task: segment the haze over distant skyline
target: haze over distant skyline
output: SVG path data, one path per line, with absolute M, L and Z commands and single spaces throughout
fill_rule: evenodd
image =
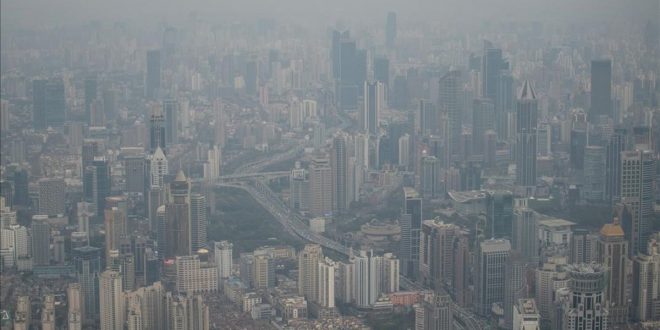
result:
M 312 24 L 332 24 L 339 20 L 354 21 L 365 23 L 381 23 L 386 12 L 395 10 L 402 21 L 413 20 L 428 22 L 443 20 L 461 25 L 472 25 L 476 22 L 485 20 L 500 21 L 534 20 L 561 23 L 590 22 L 613 23 L 625 21 L 642 22 L 660 18 L 660 0 L 648 0 L 623 1 L 615 0 L 506 0 L 500 1 L 478 0 L 461 1 L 457 0 L 416 0 L 410 1 L 388 0 L 337 0 L 333 1 L 315 0 L 257 0 L 227 1 L 195 0 L 182 2 L 170 0 L 130 1 L 126 0 L 106 1 L 63 0 L 59 1 L 37 0 L 2 0 L 2 28 L 42 28 L 83 23 L 96 20 L 103 22 L 127 21 L 151 23 L 158 22 L 176 23 L 189 18 L 191 13 L 206 19 L 217 18 L 219 22 L 263 18 L 293 22 L 303 25 Z

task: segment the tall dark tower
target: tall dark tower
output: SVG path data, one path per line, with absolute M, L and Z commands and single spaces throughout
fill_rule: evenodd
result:
M 173 258 L 177 256 L 182 256 L 191 255 L 192 251 L 192 230 L 190 206 L 190 183 L 183 172 L 179 170 L 174 181 L 170 185 L 171 201 L 165 205 L 166 222 L 165 227 L 165 238 L 167 242 L 165 250 L 165 258 Z
M 449 131 L 447 135 L 447 140 L 446 145 L 450 146 L 450 154 L 459 152 L 460 146 L 460 140 L 462 129 L 462 116 L 459 105 L 459 89 L 460 71 L 455 70 L 451 70 L 440 79 L 439 86 L 438 106 L 440 111 L 447 116 Z
M 94 204 L 96 208 L 96 216 L 102 217 L 104 213 L 106 202 L 106 197 L 110 196 L 111 188 L 111 180 L 110 167 L 105 157 L 94 157 L 90 165 L 86 166 L 84 174 L 83 185 L 83 192 L 86 200 L 89 202 Z
M 620 195 L 621 175 L 621 152 L 625 151 L 626 147 L 626 129 L 615 129 L 607 146 L 606 155 L 606 168 L 605 189 L 606 199 L 613 202 L 619 199 Z
M 611 100 L 611 60 L 607 59 L 601 60 L 591 60 L 591 108 L 589 112 L 589 121 L 595 123 L 598 117 L 602 115 L 612 117 Z
M 507 64 L 503 59 L 502 54 L 502 50 L 494 47 L 492 43 L 488 41 L 484 41 L 484 45 L 482 61 L 482 97 L 489 98 L 494 102 L 496 101 L 499 87 L 500 77 L 502 74 L 502 70 L 507 68 Z
M 47 128 L 46 113 L 46 102 L 45 95 L 47 80 L 33 80 L 32 96 L 33 98 L 33 125 L 35 129 L 43 129 Z
M 346 142 L 344 135 L 338 135 L 333 140 L 333 148 L 331 156 L 332 177 L 333 189 L 333 210 L 340 213 L 344 211 L 348 208 L 347 187 L 347 182 L 348 164 Z
M 179 104 L 175 99 L 171 99 L 163 101 L 163 105 L 165 121 L 165 144 L 169 145 L 178 143 L 178 133 L 179 111 Z
M 516 105 L 517 119 L 516 166 L 516 185 L 524 187 L 534 187 L 536 184 L 536 160 L 537 138 L 537 101 L 535 93 L 530 83 L 525 81 L 519 93 Z
M 147 53 L 147 69 L 145 83 L 145 95 L 147 99 L 155 99 L 158 97 L 161 86 L 161 55 L 160 50 L 148 50 Z
M 48 80 L 33 80 L 33 124 L 35 129 L 44 129 L 48 127 L 59 127 L 63 126 L 66 119 L 66 103 L 64 82 L 60 79 L 52 79 Z
M 397 26 L 396 13 L 392 12 L 389 12 L 387 16 L 386 23 L 386 29 L 385 34 L 386 38 L 385 43 L 386 43 L 386 47 L 390 49 L 394 47 L 395 45 L 396 38 L 397 34 Z
M 165 119 L 161 109 L 159 105 L 153 105 L 150 120 L 150 139 L 149 143 L 150 149 L 150 153 L 153 153 L 157 147 L 161 147 L 161 149 L 165 149 L 166 145 L 166 140 Z

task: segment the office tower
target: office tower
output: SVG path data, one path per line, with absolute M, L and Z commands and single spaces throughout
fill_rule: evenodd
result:
M 86 167 L 91 165 L 95 157 L 102 156 L 102 141 L 95 139 L 84 139 L 82 144 L 81 157 L 81 169 L 83 174 Z
M 146 66 L 145 89 L 145 95 L 147 99 L 157 99 L 160 93 L 161 87 L 161 55 L 160 50 L 148 50 L 146 55 L 146 59 L 147 63 Z
M 187 256 L 192 254 L 192 241 L 190 199 L 190 184 L 183 171 L 179 170 L 174 181 L 170 185 L 171 201 L 165 205 L 166 224 L 165 225 L 165 235 L 166 245 L 164 258 L 173 258 L 177 256 Z
M 77 279 L 80 285 L 80 289 L 82 297 L 81 311 L 83 323 L 94 322 L 98 316 L 98 303 L 99 295 L 98 278 L 101 271 L 101 249 L 88 246 L 73 249 L 72 257 L 75 268 Z
M 406 133 L 399 138 L 398 143 L 398 165 L 406 171 L 411 162 L 410 159 L 410 135 Z
M 342 36 L 340 32 L 336 30 L 333 30 L 332 33 L 330 55 L 332 73 L 332 77 L 336 80 L 340 80 L 341 66 L 341 40 Z
M 497 98 L 498 86 L 500 81 L 500 77 L 503 70 L 508 68 L 508 64 L 504 60 L 502 56 L 502 50 L 494 47 L 492 43 L 488 41 L 484 41 L 481 72 L 482 78 L 482 97 L 492 99 L 494 102 Z
M 124 300 L 122 294 L 122 282 L 120 273 L 112 270 L 107 270 L 100 274 L 99 279 L 99 296 L 100 318 L 100 329 L 105 330 L 123 330 L 124 320 Z
M 49 127 L 59 127 L 63 126 L 66 118 L 66 102 L 64 84 L 61 78 L 46 80 L 33 80 L 33 121 L 35 129 L 45 129 Z
M 126 192 L 133 193 L 145 193 L 145 177 L 146 173 L 145 168 L 145 159 L 143 155 L 125 155 L 122 160 L 124 166 L 126 187 Z
M 214 144 L 219 146 L 221 148 L 225 146 L 226 134 L 225 127 L 227 119 L 225 115 L 224 110 L 223 104 L 218 100 L 213 101 L 214 121 Z
M 435 105 L 431 102 L 423 99 L 419 100 L 419 104 L 417 113 L 416 124 L 415 132 L 422 136 L 438 133 L 439 114 Z
M 253 276 L 252 275 L 253 269 L 254 255 L 251 253 L 241 253 L 239 263 L 239 270 L 240 278 L 241 282 L 249 288 L 253 287 L 252 286 L 252 280 Z M 298 284 L 300 285 L 300 281 Z
M 627 254 L 628 244 L 624 237 L 624 232 L 619 222 L 618 218 L 614 218 L 613 224 L 606 224 L 602 227 L 597 245 L 597 262 L 603 266 L 607 272 L 605 296 L 609 313 L 609 324 L 622 324 L 628 322 L 628 301 L 626 291 L 626 266 L 628 263 Z
M 167 145 L 166 134 L 165 118 L 162 110 L 159 104 L 153 104 L 151 107 L 150 119 L 149 136 L 149 151 L 153 153 L 158 147 L 165 149 Z
M 206 197 L 201 194 L 195 193 L 190 195 L 190 206 L 192 238 L 192 251 L 196 251 L 206 246 L 207 240 L 207 208 Z
M 644 321 L 658 320 L 660 317 L 660 238 L 657 234 L 652 236 L 648 243 L 647 254 L 640 253 L 633 257 L 632 288 L 632 306 L 631 311 L 635 320 Z
M 518 300 L 528 296 L 527 283 L 527 275 L 526 273 L 528 264 L 521 254 L 516 251 L 512 251 L 505 269 L 505 285 L 503 305 L 504 313 L 504 322 L 505 328 L 510 329 L 513 324 L 514 306 Z
M 106 121 L 107 120 L 115 120 L 117 117 L 117 95 L 118 91 L 115 88 L 103 89 L 101 96 L 102 98 L 102 106 Z
M 384 99 L 384 87 L 382 82 L 378 81 L 364 81 L 364 102 L 362 112 L 360 115 L 360 125 L 362 132 L 372 135 L 378 135 L 380 124 L 380 114 L 382 110 Z
M 222 154 L 221 149 L 217 144 L 208 149 L 207 156 L 207 163 L 204 164 L 204 178 L 207 180 L 214 180 L 220 177 L 221 173 L 222 161 Z
M 450 147 L 449 155 L 460 152 L 460 139 L 462 131 L 462 115 L 460 107 L 459 88 L 461 74 L 460 71 L 452 70 L 442 76 L 439 82 L 438 107 L 441 112 L 447 116 L 449 130 L 447 137 L 446 145 Z
M 382 82 L 384 86 L 386 97 L 389 89 L 389 75 L 390 77 L 389 61 L 387 57 L 375 57 L 373 61 L 374 80 Z
M 596 262 L 597 258 L 597 246 L 598 236 L 590 233 L 587 229 L 579 228 L 574 229 L 570 239 L 568 262 L 572 264 Z
M 79 283 L 70 283 L 67 288 L 67 305 L 68 309 L 67 318 L 68 330 L 82 330 L 82 298 L 81 287 Z
M 517 199 L 515 202 L 516 204 L 513 210 L 513 228 L 512 249 L 520 253 L 525 260 L 529 262 L 537 262 L 539 258 L 539 248 L 537 228 L 537 218 L 535 212 L 531 209 L 527 207 L 527 199 Z
M 9 129 L 9 101 L 3 99 L 1 100 L 0 101 L 0 131 L 3 135 L 7 133 Z
M 390 49 L 395 47 L 396 38 L 397 34 L 397 24 L 396 13 L 390 11 L 387 15 L 385 30 L 385 43 L 386 47 Z
M 514 80 L 510 71 L 506 70 L 502 70 L 499 77 L 499 81 L 497 87 L 497 92 L 495 100 L 493 100 L 495 103 L 495 129 L 498 139 L 503 140 L 509 140 L 515 132 L 511 132 L 509 123 L 514 111 L 514 99 L 515 91 L 513 86 L 514 84 Z
M 506 238 L 511 239 L 513 236 L 513 221 L 514 215 L 513 204 L 513 195 L 508 191 L 494 191 L 488 193 L 486 197 L 486 227 L 483 234 L 486 239 L 493 238 Z
M 477 313 L 481 315 L 489 315 L 493 303 L 504 302 L 506 277 L 506 270 L 509 260 L 511 249 L 510 242 L 505 239 L 492 239 L 480 242 L 476 260 L 476 277 L 477 281 L 476 286 L 475 304 Z
M 651 223 L 653 217 L 654 189 L 653 184 L 656 165 L 651 151 L 641 150 L 635 151 L 627 151 L 622 153 L 621 198 L 621 202 L 630 210 L 632 224 L 627 224 L 622 217 L 622 226 L 625 232 L 630 226 L 630 252 L 632 256 L 640 252 L 645 252 L 647 245 Z
M 598 146 L 588 146 L 585 148 L 584 161 L 584 174 L 583 197 L 589 201 L 599 201 L 603 200 L 605 189 L 605 148 Z
M 332 179 L 332 188 L 333 210 L 334 212 L 341 213 L 348 209 L 350 202 L 347 197 L 348 188 L 347 184 L 348 174 L 348 154 L 346 142 L 346 136 L 341 134 L 334 137 L 333 139 L 331 155 Z
M 214 265 L 200 259 L 200 255 L 187 255 L 185 256 L 176 256 L 174 263 L 175 273 L 175 283 L 176 291 L 182 294 L 187 293 L 187 294 L 204 292 L 205 293 L 217 291 L 219 283 L 218 270 Z
M 580 128 L 575 128 L 571 130 L 570 137 L 570 151 L 569 157 L 571 168 L 577 170 L 582 170 L 584 167 L 584 157 L 585 151 L 587 144 L 587 135 L 586 131 Z
M 423 313 L 423 330 L 453 330 L 455 322 L 454 320 L 452 304 L 452 300 L 449 294 L 443 290 L 439 290 L 438 292 L 432 294 L 429 300 L 425 299 L 422 303 Z
M 554 307 L 555 301 L 555 291 L 560 288 L 564 288 L 568 286 L 568 278 L 565 270 L 566 266 L 566 257 L 550 257 L 541 267 L 536 269 L 535 274 L 535 299 L 542 319 L 549 322 L 555 313 Z
M 458 255 L 455 255 L 455 245 L 460 234 L 460 228 L 453 224 L 446 224 L 438 220 L 424 220 L 422 224 L 420 243 L 420 259 L 419 263 L 420 281 L 426 286 L 438 291 L 451 286 L 453 282 L 455 260 Z
M 35 215 L 32 219 L 31 229 L 32 239 L 32 252 L 33 264 L 36 266 L 48 266 L 50 263 L 50 249 L 51 229 L 47 217 L 40 215 Z
M 169 170 L 168 165 L 168 161 L 161 148 L 157 147 L 152 155 L 149 163 L 150 169 L 150 187 L 164 187 L 164 177 L 167 175 Z
M 299 168 L 299 164 L 297 164 L 298 167 L 294 168 L 291 172 L 289 179 L 290 189 L 290 207 L 295 210 L 307 210 L 310 205 L 309 196 L 309 181 L 306 169 Z
M 536 300 L 527 298 L 525 299 L 519 299 L 516 303 L 514 307 L 513 314 L 513 320 L 512 329 L 515 330 L 540 329 L 540 323 L 541 321 L 539 312 L 536 306 Z
M 105 245 L 106 265 L 107 269 L 109 266 L 108 261 L 110 260 L 109 255 L 110 251 L 119 249 L 120 240 L 126 236 L 127 230 L 126 215 L 122 209 L 116 207 L 105 208 L 104 214 Z
M 298 294 L 303 296 L 308 300 L 314 302 L 318 302 L 319 284 L 319 262 L 323 260 L 323 253 L 320 245 L 312 244 L 307 244 L 304 248 L 298 255 Z
M 233 243 L 227 241 L 214 242 L 214 252 L 215 262 L 218 268 L 219 279 L 225 279 L 230 277 L 232 273 L 232 267 L 233 261 L 232 257 L 233 249 Z
M 39 191 L 39 214 L 51 216 L 63 214 L 65 213 L 65 194 L 63 193 L 65 190 L 65 183 L 63 179 L 49 178 L 43 178 L 38 181 Z
M 275 275 L 275 269 L 274 258 L 271 253 L 254 253 L 252 261 L 252 268 L 250 282 L 253 289 L 263 289 L 274 288 L 277 282 Z
M 470 290 L 468 278 L 472 269 L 471 256 L 471 246 L 468 232 L 463 231 L 456 239 L 453 246 L 454 254 L 454 259 L 452 279 L 451 288 L 453 297 L 455 297 L 456 302 L 459 306 L 466 307 L 471 300 L 472 295 L 472 291 Z
M 626 136 L 627 134 L 625 129 L 615 129 L 606 148 L 605 183 L 605 200 L 612 202 L 616 201 L 620 198 L 621 178 L 621 154 L 626 148 Z
M 315 215 L 322 216 L 331 213 L 333 204 L 332 201 L 332 190 L 333 186 L 332 181 L 332 169 L 327 158 L 313 158 L 309 166 L 309 181 L 310 203 L 310 212 Z
M 419 268 L 420 242 L 420 235 L 423 216 L 422 215 L 422 200 L 418 193 L 412 188 L 408 187 L 404 187 L 404 201 L 401 219 L 401 234 L 400 245 L 401 273 L 414 281 L 418 278 Z
M 516 105 L 516 111 L 517 115 L 516 120 L 517 135 L 516 148 L 516 184 L 525 188 L 525 195 L 529 195 L 529 189 L 536 186 L 536 160 L 537 138 L 537 102 L 534 90 L 529 82 L 525 81 L 519 93 Z
M 91 115 L 91 110 L 92 104 L 96 99 L 98 95 L 97 86 L 97 81 L 96 77 L 89 77 L 84 80 L 84 103 L 86 118 L 87 123 L 90 123 Z
M 607 270 L 599 264 L 575 264 L 567 266 L 567 272 L 569 276 L 568 286 L 570 299 L 568 299 L 563 303 L 562 310 L 562 329 L 574 330 L 581 329 L 588 330 L 607 329 L 609 314 L 606 302 L 605 294 Z
M 94 157 L 94 158 L 91 164 L 85 168 L 85 174 L 83 184 L 83 191 L 86 201 L 94 204 L 96 216 L 101 217 L 103 216 L 106 202 L 106 198 L 110 195 L 111 189 L 111 181 L 110 166 L 108 160 L 104 157 Z
M 476 155 L 485 155 L 486 150 L 484 143 L 485 139 L 484 138 L 486 132 L 495 129 L 495 107 L 493 101 L 489 99 L 475 99 L 473 102 L 472 131 L 473 141 L 472 152 Z
M 170 145 L 178 143 L 179 135 L 179 116 L 180 106 L 178 101 L 173 99 L 163 100 L 163 112 L 165 119 L 165 144 Z
M 20 168 L 15 171 L 13 176 L 14 190 L 14 205 L 19 206 L 28 206 L 30 203 L 28 188 L 28 184 L 29 180 L 27 170 L 24 168 Z
M 41 310 L 41 330 L 55 330 L 55 322 L 56 324 L 55 315 L 55 299 L 54 295 L 50 294 L 46 294 L 43 298 L 43 302 Z
M 147 287 L 143 287 L 131 292 L 125 292 L 126 303 L 130 306 L 133 305 L 133 310 L 140 308 L 139 309 L 141 328 L 144 329 L 164 329 L 168 328 L 167 319 L 167 308 L 168 300 L 166 299 L 165 290 L 159 281 Z
M 602 59 L 600 60 L 591 60 L 591 108 L 589 112 L 589 121 L 594 123 L 597 118 L 602 115 L 612 118 L 611 100 L 612 78 L 612 64 L 610 59 Z
M 431 199 L 439 197 L 441 192 L 440 186 L 441 168 L 439 160 L 434 156 L 422 156 L 421 161 L 420 189 L 423 197 Z
M 258 62 L 254 60 L 251 60 L 245 63 L 245 83 L 246 93 L 249 95 L 255 95 L 259 84 L 258 78 L 259 74 L 259 69 Z
M 328 258 L 324 258 L 326 259 L 318 262 L 318 277 L 319 275 L 318 284 L 318 303 L 321 307 L 328 308 L 335 308 L 335 274 L 337 267 L 335 262 Z

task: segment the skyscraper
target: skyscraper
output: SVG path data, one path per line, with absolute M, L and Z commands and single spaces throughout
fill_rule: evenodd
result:
M 385 30 L 385 44 L 387 48 L 394 48 L 397 34 L 397 24 L 396 13 L 390 11 L 387 15 Z
M 631 311 L 635 320 L 644 321 L 658 320 L 660 316 L 660 238 L 656 233 L 649 241 L 646 254 L 640 253 L 633 257 L 632 299 L 632 307 Z
M 41 330 L 55 330 L 56 323 L 55 316 L 55 299 L 54 295 L 50 294 L 46 294 L 43 298 L 43 302 L 41 312 Z
M 82 330 L 82 298 L 81 287 L 79 283 L 71 283 L 67 288 L 67 303 L 68 311 L 67 316 L 68 330 Z
M 602 201 L 605 191 L 605 163 L 606 157 L 605 148 L 598 146 L 588 146 L 585 148 L 584 161 L 584 175 L 583 196 L 586 200 L 593 201 Z
M 66 101 L 64 83 L 60 77 L 48 80 L 33 80 L 33 120 L 35 129 L 44 129 L 50 127 L 59 127 L 63 126 L 66 119 Z
M 108 270 L 100 274 L 99 279 L 99 296 L 100 318 L 100 330 L 124 330 L 124 298 L 122 294 L 122 282 L 121 275 L 118 271 Z
M 109 207 L 104 210 L 104 219 L 105 241 L 106 268 L 109 268 L 110 251 L 119 249 L 121 239 L 126 236 L 127 230 L 126 215 L 123 210 L 118 207 Z
M 50 251 L 51 229 L 47 217 L 40 215 L 35 215 L 32 219 L 31 232 L 32 230 L 32 250 L 33 264 L 36 266 L 48 266 L 50 263 Z
M 155 99 L 159 97 L 161 86 L 161 55 L 160 50 L 148 50 L 146 56 L 147 65 L 146 66 L 145 89 L 145 95 L 147 99 Z
M 146 185 L 145 180 L 147 180 L 146 176 L 145 159 L 144 155 L 125 155 L 122 159 L 125 171 L 126 192 L 139 193 L 144 194 Z
M 485 133 L 490 130 L 494 130 L 496 127 L 495 107 L 493 101 L 489 99 L 475 99 L 473 102 L 472 130 L 473 142 L 472 150 L 473 154 L 485 156 L 486 148 L 484 143 L 485 139 Z
M 313 158 L 309 166 L 309 179 L 310 201 L 310 211 L 312 214 L 322 216 L 331 213 L 333 208 L 332 197 L 333 195 L 332 190 L 333 186 L 332 181 L 332 169 L 327 158 Z
M 517 118 L 516 165 L 516 184 L 525 190 L 525 195 L 529 195 L 533 189 L 536 185 L 536 160 L 537 138 L 537 102 L 534 90 L 529 82 L 525 81 L 519 93 L 516 105 Z
M 150 167 L 150 183 L 149 187 L 157 187 L 161 188 L 164 187 L 164 178 L 168 173 L 168 161 L 161 148 L 157 147 L 151 157 L 149 165 Z
M 171 201 L 165 205 L 166 224 L 165 225 L 165 238 L 167 242 L 164 257 L 167 258 L 173 258 L 177 256 L 188 256 L 192 254 L 192 239 L 190 201 L 190 183 L 183 172 L 179 170 L 174 181 L 170 185 Z
M 627 151 L 622 153 L 621 196 L 622 203 L 627 206 L 631 214 L 631 223 L 629 226 L 622 218 L 622 227 L 626 228 L 630 226 L 630 251 L 631 255 L 646 251 L 650 227 L 653 216 L 654 189 L 653 184 L 654 169 L 656 167 L 652 152 L 648 151 L 637 150 L 635 151 Z
M 215 247 L 214 252 L 215 262 L 218 268 L 218 274 L 220 279 L 225 279 L 230 277 L 232 272 L 232 263 L 233 244 L 228 241 L 221 241 L 219 242 L 215 242 L 214 247 Z
M 431 295 L 429 300 L 425 299 L 422 303 L 423 313 L 423 330 L 454 330 L 454 320 L 451 296 L 443 290 L 441 290 Z
M 488 41 L 484 41 L 481 72 L 482 74 L 482 97 L 488 98 L 495 102 L 497 97 L 498 87 L 502 70 L 508 67 L 502 56 L 502 50 L 494 47 L 492 43 Z
M 597 244 L 598 263 L 602 264 L 607 272 L 606 283 L 606 294 L 605 298 L 609 312 L 609 324 L 622 324 L 628 322 L 628 299 L 626 291 L 626 278 L 628 259 L 627 260 L 628 250 L 627 252 L 628 244 L 624 237 L 624 233 L 619 223 L 618 218 L 614 218 L 613 224 L 605 224 L 600 231 L 600 237 Z
M 325 258 L 325 260 L 320 261 L 318 264 L 318 277 L 319 275 L 318 284 L 318 304 L 325 308 L 331 308 L 335 307 L 335 273 L 337 269 L 336 263 L 329 258 Z
M 99 286 L 99 275 L 101 271 L 101 249 L 89 246 L 83 246 L 85 247 L 75 248 L 72 253 L 77 279 L 80 284 L 82 299 L 82 305 L 81 310 L 83 323 L 88 324 L 94 324 L 98 317 Z
M 439 83 L 438 106 L 440 111 L 448 117 L 448 125 L 449 131 L 447 135 L 447 140 L 445 144 L 450 147 L 449 155 L 456 153 L 460 150 L 460 139 L 462 131 L 462 114 L 459 104 L 459 82 L 461 75 L 460 71 L 455 70 L 451 70 L 442 77 Z
M 570 299 L 568 299 L 563 303 L 562 310 L 562 329 L 573 330 L 581 329 L 586 330 L 606 329 L 608 324 L 608 318 L 609 314 L 607 309 L 605 292 L 607 270 L 598 264 L 574 264 L 568 266 L 567 270 L 569 277 L 569 282 L 568 286 Z
M 84 80 L 84 102 L 86 119 L 87 123 L 90 123 L 91 117 L 91 110 L 93 102 L 95 101 L 98 95 L 97 84 L 97 80 L 95 76 L 90 76 Z
M 440 186 L 441 168 L 439 160 L 434 156 L 422 156 L 421 160 L 421 164 L 420 187 L 421 193 L 424 198 L 436 198 L 440 196 Z
M 515 200 L 515 205 L 513 211 L 513 226 L 512 249 L 520 253 L 525 260 L 529 262 L 537 262 L 539 257 L 538 246 L 537 220 L 535 212 L 531 209 L 527 207 L 527 199 Z
M 165 118 L 159 104 L 154 104 L 151 109 L 150 120 L 149 149 L 152 153 L 159 147 L 163 149 L 167 147 L 166 139 L 166 135 Z
M 453 224 L 446 224 L 438 220 L 424 220 L 422 224 L 420 243 L 420 259 L 419 263 L 420 275 L 420 280 L 424 285 L 428 286 L 437 291 L 443 290 L 446 287 L 451 287 L 454 279 L 453 277 L 455 273 L 454 268 L 456 256 L 454 248 L 460 234 L 460 228 Z
M 540 329 L 540 321 L 541 323 L 540 315 L 538 310 L 534 299 L 519 299 L 516 303 L 514 307 L 513 316 L 513 320 L 512 329 L 516 330 L 533 329 Z
M 304 296 L 308 301 L 317 302 L 319 297 L 319 264 L 323 259 L 323 253 L 320 245 L 314 244 L 307 244 L 304 248 L 298 255 L 298 294 Z
M 591 108 L 589 112 L 589 121 L 595 123 L 598 117 L 603 115 L 612 118 L 613 115 L 611 107 L 612 69 L 612 65 L 611 60 L 607 59 L 591 60 Z
M 179 113 L 180 109 L 179 102 L 174 99 L 168 99 L 163 101 L 163 111 L 165 119 L 165 144 L 169 145 L 178 143 L 179 133 Z
M 104 157 L 94 157 L 94 158 L 91 164 L 85 168 L 85 174 L 83 184 L 84 195 L 87 202 L 93 203 L 96 211 L 96 216 L 101 217 L 103 216 L 106 202 L 106 198 L 110 195 L 111 189 L 111 181 L 110 166 L 108 160 Z
M 621 154 L 626 148 L 626 129 L 615 129 L 606 148 L 605 183 L 605 199 L 612 202 L 618 200 L 620 196 L 621 168 Z
M 568 262 L 572 264 L 596 262 L 597 258 L 597 242 L 599 238 L 596 234 L 591 234 L 589 230 L 581 228 L 575 228 L 572 233 L 569 245 L 569 255 Z
M 192 238 L 192 251 L 196 251 L 206 246 L 207 244 L 207 205 L 206 198 L 203 194 L 195 193 L 190 195 L 190 206 Z
M 63 179 L 53 178 L 43 178 L 38 181 L 39 191 L 39 214 L 50 216 L 65 214 L 65 194 L 63 193 L 65 190 L 65 183 Z
M 401 273 L 411 279 L 416 280 L 419 272 L 420 240 L 420 235 L 422 223 L 422 199 L 414 189 L 409 187 L 404 187 L 404 201 L 401 219 L 401 229 L 400 250 L 399 254 L 401 259 Z
M 476 300 L 475 302 L 477 313 L 481 315 L 489 315 L 493 303 L 500 302 L 504 302 L 506 277 L 506 270 L 509 260 L 511 248 L 510 242 L 505 239 L 493 239 L 480 242 L 476 260 Z
M 508 191 L 494 191 L 488 193 L 486 199 L 486 227 L 484 232 L 484 236 L 486 239 L 493 238 L 503 238 L 512 239 L 513 235 L 513 223 L 514 213 L 513 206 L 514 202 L 512 193 Z
M 346 139 L 344 135 L 341 134 L 334 137 L 333 140 L 331 156 L 332 178 L 332 183 L 333 209 L 335 212 L 342 213 L 349 207 L 349 201 L 347 197 L 348 189 L 348 155 Z
M 364 100 L 363 109 L 360 118 L 361 129 L 365 133 L 378 136 L 380 115 L 383 106 L 384 98 L 384 87 L 381 81 L 364 81 Z

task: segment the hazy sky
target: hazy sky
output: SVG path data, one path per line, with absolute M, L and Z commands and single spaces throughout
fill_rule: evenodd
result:
M 564 21 L 570 22 L 583 20 L 640 22 L 652 18 L 658 20 L 660 16 L 660 0 L 407 0 L 190 0 L 0 0 L 2 27 L 38 28 L 81 23 L 96 19 L 104 22 L 125 21 L 142 21 L 149 23 L 164 21 L 174 23 L 187 18 L 189 13 L 194 12 L 207 19 L 222 21 L 241 19 L 268 18 L 305 24 L 312 22 L 327 24 L 340 19 L 351 21 L 376 22 L 383 21 L 388 10 L 397 12 L 401 20 L 449 20 L 467 24 L 479 19 L 484 19 Z

